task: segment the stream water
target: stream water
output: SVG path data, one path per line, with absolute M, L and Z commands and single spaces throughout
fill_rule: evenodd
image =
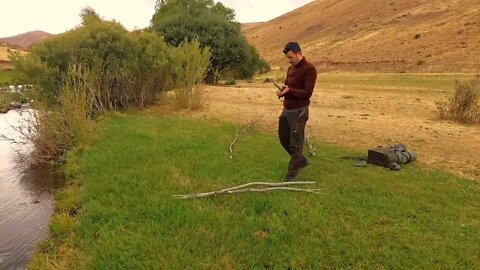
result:
M 54 173 L 53 168 L 46 167 L 40 168 L 31 168 L 25 165 L 20 161 L 18 152 L 28 152 L 31 147 L 27 145 L 13 143 L 8 140 L 0 139 L 0 269 L 24 269 L 35 249 L 37 242 L 43 240 L 48 234 L 48 222 L 53 210 L 53 192 L 59 185 L 59 175 Z M 12 110 L 5 114 L 0 114 L 0 134 L 12 139 L 19 139 L 19 133 L 13 128 L 22 125 L 30 115 L 27 110 Z

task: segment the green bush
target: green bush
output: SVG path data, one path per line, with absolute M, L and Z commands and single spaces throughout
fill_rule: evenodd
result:
M 237 83 L 237 81 L 233 79 L 231 79 L 226 81 L 225 80 L 225 85 L 236 85 Z
M 51 106 L 57 104 L 60 90 L 64 84 L 70 65 L 80 65 L 90 71 L 91 76 L 86 78 L 97 92 L 96 109 L 100 110 L 133 106 L 143 107 L 154 102 L 158 94 L 167 89 L 172 83 L 168 59 L 170 49 L 162 38 L 148 32 L 131 33 L 118 23 L 101 20 L 97 14 L 91 9 L 85 9 L 82 13 L 83 24 L 75 29 L 48 39 L 44 42 L 34 46 L 30 54 L 24 57 L 18 55 L 14 57 L 15 72 L 17 79 L 35 85 L 38 89 L 36 97 Z
M 242 62 L 237 66 L 232 68 L 233 74 L 236 79 L 249 79 L 261 74 L 269 72 L 271 69 L 269 65 L 261 58 L 256 50 L 253 46 L 249 45 L 250 53 L 246 55 Z
M 31 163 L 38 163 L 56 161 L 69 149 L 84 142 L 91 136 L 93 129 L 93 119 L 98 115 L 108 110 L 132 107 L 144 107 L 156 101 L 159 95 L 173 86 L 171 55 L 173 50 L 156 34 L 145 32 L 128 32 L 119 23 L 104 21 L 90 8 L 82 10 L 82 25 L 70 31 L 50 38 L 34 47 L 29 55 L 23 56 L 13 55 L 15 70 L 14 79 L 34 85 L 32 97 L 35 101 L 34 107 L 36 111 L 33 115 L 29 125 L 22 130 L 23 139 L 32 143 L 35 147 L 31 157 Z
M 11 76 L 12 72 L 11 70 L 4 70 L 0 69 L 0 87 L 4 86 L 8 86 L 12 84 L 13 83 L 12 74 Z
M 445 101 L 437 101 L 436 103 L 438 112 L 440 119 L 453 120 L 458 122 L 469 123 L 480 123 L 480 115 L 479 88 L 479 81 L 477 80 L 467 82 L 463 83 L 456 80 L 455 87 L 456 89 L 455 96 Z
M 173 50 L 171 62 L 173 67 L 177 105 L 182 108 L 198 109 L 201 105 L 200 84 L 205 75 L 209 63 L 210 53 L 208 48 L 202 49 L 200 47 L 200 43 L 195 39 L 194 41 L 190 42 L 185 41 Z
M 220 2 L 215 3 L 211 0 L 157 0 L 157 10 L 152 19 L 152 27 L 153 31 L 164 37 L 166 42 L 173 46 L 177 46 L 185 40 L 191 41 L 197 38 L 200 43 L 202 48 L 209 47 L 211 54 L 210 65 L 207 74 L 206 82 L 215 83 L 220 76 L 233 74 L 234 78 L 241 79 L 250 78 L 257 73 L 269 70 L 269 66 L 265 61 L 261 60 L 255 49 L 249 45 L 240 30 L 240 24 L 234 20 L 235 15 L 234 10 L 227 8 Z

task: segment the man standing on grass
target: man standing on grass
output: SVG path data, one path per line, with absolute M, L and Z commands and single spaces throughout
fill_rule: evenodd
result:
M 287 173 L 285 177 L 285 181 L 294 181 L 300 169 L 304 168 L 308 165 L 308 161 L 303 154 L 303 148 L 305 127 L 309 116 L 309 112 L 308 108 L 315 84 L 317 76 L 316 68 L 306 60 L 302 53 L 300 46 L 297 42 L 290 42 L 286 44 L 283 52 L 291 65 L 288 69 L 285 84 L 282 89 L 277 91 L 277 97 L 284 97 L 283 104 L 284 108 L 279 118 L 278 132 L 280 141 L 283 147 L 290 155 L 290 160 Z

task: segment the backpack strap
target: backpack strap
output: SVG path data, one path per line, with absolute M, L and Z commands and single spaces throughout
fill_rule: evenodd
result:
M 392 162 L 394 163 L 390 163 L 386 166 L 391 170 L 397 171 L 401 169 L 400 165 L 398 163 Z
M 364 156 L 365 157 L 356 157 L 344 156 L 340 158 L 343 160 L 353 160 L 353 165 L 357 167 L 366 167 L 368 163 L 368 161 L 367 163 L 368 158 Z

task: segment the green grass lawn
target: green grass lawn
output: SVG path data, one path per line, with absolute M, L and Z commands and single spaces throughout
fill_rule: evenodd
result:
M 67 166 L 82 179 L 82 187 L 58 194 L 57 215 L 51 219 L 51 236 L 29 266 L 34 269 L 56 267 L 98 269 L 322 269 L 326 268 L 399 269 L 480 269 L 480 184 L 437 171 L 425 170 L 411 163 L 396 173 L 374 166 L 363 168 L 353 167 L 350 160 L 341 160 L 340 156 L 366 154 L 326 145 L 317 145 L 318 156 L 310 159 L 311 165 L 300 174 L 299 180 L 316 181 L 315 187 L 323 189 L 321 195 L 283 191 L 229 195 L 192 200 L 175 200 L 171 195 L 216 190 L 253 181 L 281 181 L 287 167 L 288 157 L 274 136 L 257 131 L 249 133 L 238 142 L 234 159 L 229 159 L 228 147 L 235 133 L 235 126 L 215 121 L 206 121 L 177 116 L 166 116 L 143 113 L 134 113 L 126 115 L 117 115 L 103 123 L 96 144 L 86 151 L 72 155 Z

